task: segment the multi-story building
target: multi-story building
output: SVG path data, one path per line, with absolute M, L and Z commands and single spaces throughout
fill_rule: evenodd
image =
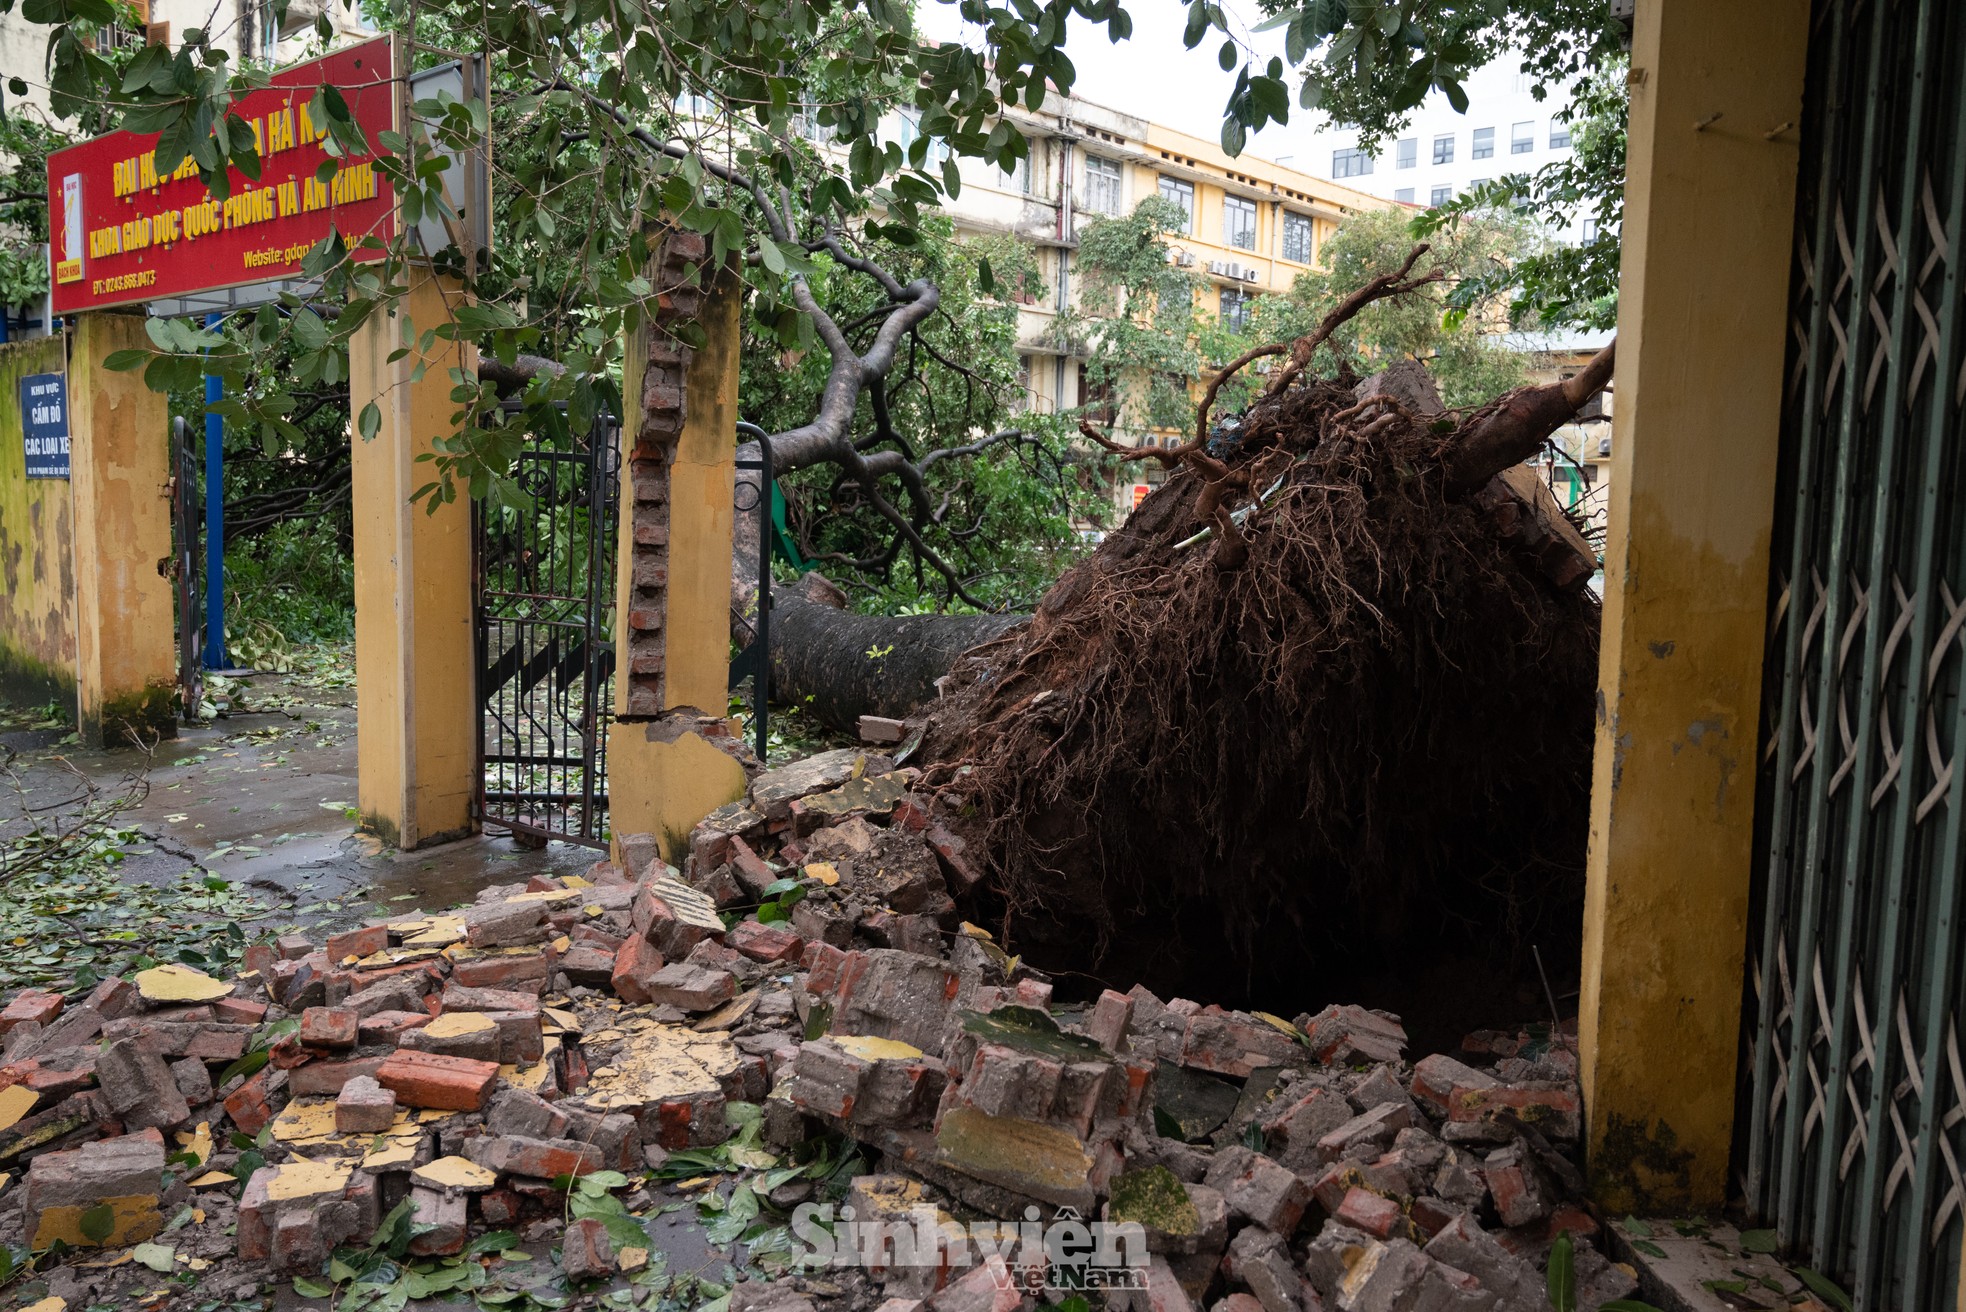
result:
M 1218 145 L 1087 100 L 1052 95 L 1037 114 L 1014 108 L 1008 118 L 1029 143 L 1029 158 L 1011 175 L 976 160 L 961 161 L 963 184 L 958 197 L 944 204 L 961 233 L 1010 233 L 1035 247 L 1047 296 L 1020 308 L 1019 354 L 1030 408 L 1048 414 L 1087 402 L 1085 360 L 1061 346 L 1052 328 L 1057 317 L 1078 302 L 1073 260 L 1081 227 L 1097 218 L 1129 212 L 1146 197 L 1160 195 L 1182 206 L 1189 215 L 1188 229 L 1169 238 L 1170 258 L 1204 276 L 1204 309 L 1234 318 L 1258 294 L 1288 292 L 1296 278 L 1319 262 L 1324 244 L 1339 222 L 1352 213 L 1386 207 L 1385 200 L 1252 154 L 1230 159 Z M 1161 477 L 1156 466 L 1133 472 L 1143 487 Z M 1136 444 L 1154 435 L 1120 431 L 1116 439 Z M 1137 494 L 1129 483 L 1119 492 L 1123 503 Z
M 1511 173 L 1533 172 L 1571 150 L 1570 126 L 1560 117 L 1570 98 L 1567 89 L 1553 89 L 1545 100 L 1537 100 L 1516 56 L 1504 56 L 1470 75 L 1464 83 L 1469 108 L 1458 113 L 1439 91 L 1430 94 L 1397 139 L 1380 144 L 1376 154 L 1362 151 L 1356 128 L 1325 122 L 1310 134 L 1303 148 L 1314 167 L 1328 167 L 1332 177 L 1348 187 L 1383 198 L 1424 207 L 1442 204 L 1479 185 Z M 1563 234 L 1575 240 L 1594 237 L 1588 218 L 1573 217 Z

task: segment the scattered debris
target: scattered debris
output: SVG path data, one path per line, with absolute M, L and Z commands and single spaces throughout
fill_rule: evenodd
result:
M 911 771 L 851 749 L 759 775 L 747 800 L 699 826 L 682 871 L 664 865 L 640 836 L 619 842 L 630 863 L 488 889 L 460 912 L 377 921 L 316 944 L 296 935 L 252 947 L 236 980 L 175 966 L 102 981 L 81 998 L 27 991 L 0 1008 L 0 1160 L 26 1168 L 15 1225 L 49 1291 L 114 1302 L 161 1271 L 238 1291 L 286 1280 L 305 1299 L 386 1275 L 432 1295 L 450 1288 L 541 1292 L 539 1256 L 557 1253 L 558 1299 L 596 1282 L 672 1282 L 656 1222 L 692 1203 L 739 1282 L 691 1287 L 735 1312 L 841 1309 L 1013 1312 L 1044 1292 L 1083 1289 L 1116 1308 L 1274 1312 L 1378 1308 L 1543 1309 L 1545 1256 L 1562 1235 L 1578 1256 L 1583 1308 L 1631 1293 L 1630 1273 L 1591 1252 L 1597 1222 L 1576 1202 L 1577 1089 L 1570 1047 L 1546 1026 L 1473 1039 L 1474 1051 L 1407 1062 L 1396 1017 L 1340 1005 L 1289 1020 L 1134 991 L 1061 1002 L 1051 981 L 959 917 L 957 897 L 973 883 Z M 160 1242 L 190 1207 L 201 1247 Z M 97 1249 L 139 1246 L 135 1261 L 95 1262 Z

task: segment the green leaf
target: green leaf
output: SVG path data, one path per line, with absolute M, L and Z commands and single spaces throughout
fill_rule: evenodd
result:
M 1617 1299 L 1598 1306 L 1597 1312 L 1662 1312 L 1662 1310 L 1651 1304 L 1639 1300 L 1629 1299 Z
M 217 1085 L 221 1086 L 240 1076 L 254 1074 L 267 1064 L 270 1055 L 266 1049 L 249 1052 L 227 1066 L 218 1078 Z
M 1207 7 L 1203 0 L 1189 0 L 1187 18 L 1183 35 L 1184 47 L 1191 50 L 1197 47 L 1205 35 L 1208 27 L 1208 18 Z
M 78 1227 L 83 1236 L 91 1242 L 100 1245 L 113 1233 L 115 1226 L 115 1210 L 106 1202 L 85 1210 L 78 1219 Z
M 175 1269 L 176 1250 L 172 1246 L 153 1243 L 139 1243 L 132 1248 L 131 1255 L 134 1261 L 155 1272 L 169 1273 Z
M 1547 1293 L 1554 1312 L 1576 1312 L 1575 1262 L 1574 1241 L 1568 1230 L 1560 1233 L 1551 1248 L 1546 1273 Z
M 1777 1233 L 1773 1228 L 1741 1231 L 1740 1238 L 1742 1252 L 1748 1254 L 1773 1254 L 1778 1250 L 1779 1244 Z
M 332 1288 L 302 1277 L 295 1276 L 292 1281 L 292 1286 L 296 1295 L 303 1298 L 331 1298 L 335 1292 Z
M 379 432 L 381 418 L 379 408 L 373 400 L 365 404 L 360 412 L 358 420 L 358 431 L 364 441 L 372 441 Z
M 1246 130 L 1242 122 L 1234 118 L 1225 118 L 1221 129 L 1220 142 L 1225 153 L 1232 157 L 1240 156 L 1246 141 Z
M 1640 1240 L 1634 1239 L 1631 1246 L 1643 1255 L 1657 1259 L 1664 1259 L 1667 1255 L 1666 1251 L 1658 1244 L 1649 1240 Z
M 1218 53 L 1218 65 L 1225 72 L 1232 71 L 1236 68 L 1238 60 L 1238 53 L 1237 48 L 1233 40 L 1223 41 Z
M 1838 1312 L 1852 1312 L 1853 1305 L 1849 1296 L 1837 1284 L 1818 1272 L 1808 1268 L 1794 1268 L 1793 1272 L 1811 1292 Z
M 103 366 L 112 371 L 128 371 L 143 367 L 152 357 L 152 352 L 139 348 L 130 348 L 110 353 L 103 361 Z

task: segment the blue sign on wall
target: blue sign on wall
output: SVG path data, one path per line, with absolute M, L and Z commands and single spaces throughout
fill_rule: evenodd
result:
M 25 473 L 28 478 L 68 479 L 70 475 L 70 440 L 64 375 L 50 373 L 24 376 L 19 383 L 25 446 Z

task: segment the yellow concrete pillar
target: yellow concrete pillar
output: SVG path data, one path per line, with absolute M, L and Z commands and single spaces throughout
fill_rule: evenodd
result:
M 419 269 L 398 312 L 376 317 L 359 329 L 350 344 L 350 409 L 357 416 L 371 399 L 381 408 L 381 425 L 374 439 L 351 437 L 358 694 L 358 805 L 363 821 L 385 840 L 406 850 L 465 836 L 474 831 L 473 803 L 477 784 L 477 715 L 470 502 L 462 497 L 431 514 L 410 495 L 431 480 L 431 467 L 415 459 L 452 426 L 451 369 L 476 370 L 476 351 L 470 344 L 436 342 L 430 352 L 389 359 L 402 346 L 405 314 L 419 333 L 446 321 L 446 300 L 461 296 L 456 280 Z M 411 381 L 419 362 L 426 366 L 422 378 Z
M 1808 0 L 1654 0 L 1638 7 L 1630 74 L 1632 92 L 1601 671 L 1585 925 L 1580 1034 L 1593 1194 L 1611 1210 L 1714 1209 L 1723 1202 L 1730 1146 L 1748 906 L 1757 732 L 1802 90 L 1809 19 Z
M 139 372 L 114 372 L 101 366 L 113 351 L 150 348 L 141 315 L 96 312 L 78 316 L 68 370 L 72 492 L 75 536 L 76 686 L 80 726 L 84 740 L 114 746 L 175 735 L 176 660 L 171 561 L 170 471 L 167 396 L 149 390 Z
M 677 388 L 675 346 L 660 326 L 643 325 L 626 346 L 624 372 L 625 415 L 618 565 L 616 715 L 609 739 L 610 826 L 614 834 L 654 833 L 667 860 L 680 864 L 690 831 L 706 813 L 745 794 L 747 774 L 735 758 L 710 740 L 728 741 L 723 714 L 727 701 L 741 279 L 728 269 L 706 277 L 707 287 L 693 301 L 702 344 L 688 353 Z M 677 250 L 678 236 L 700 252 L 700 238 L 672 233 L 658 264 L 658 285 L 669 285 L 686 256 Z

